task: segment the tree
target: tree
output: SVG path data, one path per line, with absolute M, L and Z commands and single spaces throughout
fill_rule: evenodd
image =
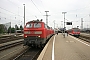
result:
M 0 24 L 0 33 L 5 33 L 7 30 L 3 24 Z
M 15 28 L 13 26 L 11 29 L 11 33 L 15 33 Z
M 13 27 L 11 28 L 10 26 L 8 29 L 8 33 L 15 33 L 15 28 Z
M 11 33 L 11 27 L 8 28 L 8 33 Z
M 19 30 L 19 28 L 16 24 L 15 26 L 16 30 Z
M 21 24 L 20 26 L 20 30 L 23 30 L 23 28 Z

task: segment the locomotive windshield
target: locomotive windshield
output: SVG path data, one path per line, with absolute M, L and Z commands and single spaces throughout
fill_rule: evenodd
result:
M 41 23 L 34 23 L 34 28 L 40 28 L 41 27 Z
M 36 28 L 41 28 L 41 23 L 40 23 L 34 22 L 36 23 L 28 23 L 26 26 L 26 28 L 33 28 L 31 27 Z
M 32 28 L 33 24 L 32 23 L 28 23 L 26 26 L 26 28 Z

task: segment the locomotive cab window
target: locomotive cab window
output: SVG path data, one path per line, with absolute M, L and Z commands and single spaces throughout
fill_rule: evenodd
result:
M 26 26 L 26 28 L 32 28 L 33 23 L 32 25 L 32 23 L 28 23 Z
M 34 23 L 34 28 L 41 28 L 41 23 Z

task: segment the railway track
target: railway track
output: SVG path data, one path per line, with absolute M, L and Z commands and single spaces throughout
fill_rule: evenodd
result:
M 83 35 L 83 34 L 78 37 L 78 38 L 90 43 L 90 35 Z
M 29 48 L 23 52 L 13 59 L 14 60 L 36 60 L 42 50 L 43 49 L 37 48 Z
M 8 48 L 10 48 L 23 43 L 23 40 L 19 40 L 15 42 L 13 41 L 11 44 L 10 42 L 5 44 L 5 43 L 0 45 L 0 51 L 4 50 Z
M 90 43 L 90 39 L 83 37 L 80 36 L 79 39 L 81 39 L 85 41 Z
M 43 48 L 37 47 L 33 47 L 31 48 L 30 46 L 29 48 L 18 55 L 12 60 L 37 60 L 38 57 L 44 47 Z M 48 42 L 51 37 L 47 40 L 47 42 L 46 43 Z M 46 44 L 45 44 L 45 45 L 46 45 Z
M 17 45 L 8 49 L 7 49 L 0 51 L 0 60 L 13 60 L 13 57 L 17 56 L 18 54 L 26 50 L 28 47 L 23 47 L 23 44 L 18 44 L 20 45 Z
M 10 35 L 6 36 L 1 36 L 0 39 L 0 44 L 3 43 L 10 42 L 8 41 L 13 41 L 19 39 L 23 39 L 23 36 L 17 35 L 18 36 L 13 35 Z

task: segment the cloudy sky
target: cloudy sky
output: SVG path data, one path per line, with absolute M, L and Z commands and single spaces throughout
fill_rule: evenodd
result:
M 48 25 L 52 27 L 54 27 L 54 25 L 53 21 L 55 20 L 55 27 L 63 27 L 64 15 L 63 16 L 62 12 L 67 12 L 65 15 L 66 20 L 64 21 L 69 22 L 73 21 L 71 22 L 73 22 L 73 26 L 70 26 L 66 25 L 67 30 L 68 29 L 70 28 L 79 26 L 80 29 L 81 25 L 81 18 L 83 18 L 83 28 L 87 28 L 88 26 L 90 29 L 90 0 L 0 0 L 0 24 L 3 23 L 3 24 L 6 23 L 11 22 L 12 28 L 15 24 L 20 25 L 22 24 L 23 25 L 24 8 L 23 4 L 25 4 L 25 8 L 26 18 L 25 17 L 26 22 L 33 20 L 39 19 L 43 19 L 44 22 L 46 22 L 46 17 L 44 15 L 46 14 L 45 11 L 49 11 L 48 14 L 49 15 L 50 15 L 48 18 Z

